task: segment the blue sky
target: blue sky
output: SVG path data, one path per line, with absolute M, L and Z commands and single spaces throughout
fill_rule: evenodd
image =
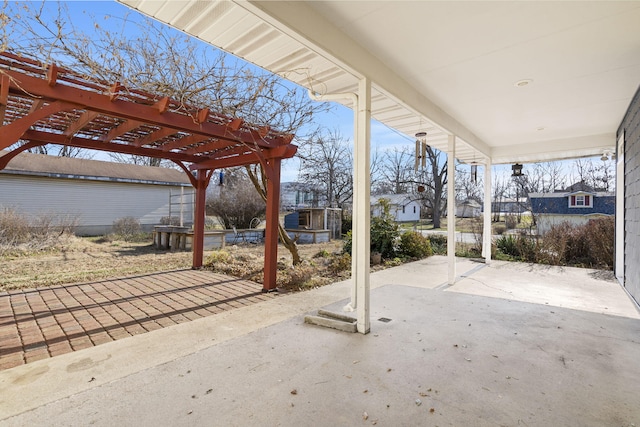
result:
M 72 25 L 88 34 L 92 32 L 93 27 L 97 24 L 106 29 L 112 29 L 119 32 L 123 24 L 121 20 L 106 18 L 107 16 L 121 18 L 127 17 L 128 20 L 136 21 L 142 17 L 139 13 L 115 1 L 81 1 L 69 0 L 65 2 L 70 14 Z M 351 141 L 353 137 L 353 110 L 332 102 L 333 107 L 331 111 L 316 115 L 315 122 L 322 125 L 327 129 L 339 131 L 342 137 Z M 378 122 L 372 121 L 372 149 L 382 151 L 396 147 L 412 147 L 413 141 Z M 282 178 L 283 182 L 296 180 L 299 166 L 296 158 L 287 160 L 283 163 Z M 50 13 L 55 13 L 57 2 L 53 1 L 46 2 L 45 12 L 49 7 Z M 93 159 L 106 160 L 110 159 L 107 153 L 96 152 Z M 39 1 L 30 1 L 29 6 L 34 8 L 39 7 Z M 238 59 L 249 67 L 254 66 Z

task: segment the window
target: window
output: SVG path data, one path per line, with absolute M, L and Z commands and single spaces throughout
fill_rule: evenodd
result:
M 573 208 L 578 207 L 585 207 L 587 208 L 592 207 L 592 197 L 589 195 L 571 195 L 569 201 L 569 207 Z
M 416 211 L 416 207 L 414 204 L 413 208 L 413 212 L 415 215 Z
M 403 204 L 402 209 L 402 213 L 405 214 L 405 207 Z

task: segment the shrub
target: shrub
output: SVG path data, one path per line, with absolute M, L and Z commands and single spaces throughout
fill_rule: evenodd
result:
M 54 235 L 70 234 L 74 232 L 76 225 L 77 227 L 78 217 L 71 215 L 67 215 L 57 214 L 48 212 L 38 214 L 31 222 L 30 225 L 30 229 L 32 236 L 39 238 L 48 238 Z
M 352 253 L 352 232 L 350 229 L 345 235 L 343 239 L 343 253 L 345 253 L 351 255 Z
M 399 249 L 400 254 L 406 257 L 421 259 L 433 255 L 433 252 L 430 240 L 419 232 L 409 231 L 404 233 L 400 236 Z
M 139 221 L 135 218 L 131 216 L 120 218 L 113 222 L 113 233 L 125 241 L 130 241 L 141 234 L 141 227 Z
M 572 240 L 573 227 L 569 222 L 564 222 L 557 225 L 552 226 L 550 230 L 545 234 L 542 240 L 542 246 L 538 260 L 543 263 L 554 265 L 561 265 L 566 263 L 566 257 L 570 244 L 570 240 Z
M 614 267 L 615 229 L 615 219 L 611 217 L 590 220 L 584 227 L 585 236 L 588 243 L 591 265 L 595 267 L 599 267 L 611 269 Z
M 518 235 L 516 239 L 516 244 L 517 250 L 519 254 L 519 258 L 523 261 L 530 262 L 537 262 L 539 249 L 536 240 L 532 236 L 522 235 Z
M 506 230 L 506 226 L 501 224 L 499 224 L 494 226 L 494 230 L 495 234 L 499 235 L 503 235 L 504 234 Z
M 515 258 L 519 258 L 519 253 L 516 238 L 512 235 L 503 235 L 496 240 L 496 245 L 498 250 L 502 252 L 503 254 L 508 255 Z
M 396 258 L 391 259 L 384 262 L 384 266 L 387 267 L 393 267 L 397 266 L 402 265 L 403 262 L 401 258 L 396 257 Z
M 317 286 L 317 282 L 312 281 L 314 273 L 314 268 L 309 265 L 303 264 L 298 264 L 279 273 L 277 279 L 277 285 L 282 288 L 289 289 L 299 289 Z
M 510 229 L 515 229 L 517 225 L 517 217 L 514 215 L 506 215 L 505 218 L 505 223 L 506 229 L 512 230 Z
M 32 219 L 28 216 L 11 208 L 0 209 L 0 253 L 26 253 L 36 251 L 56 250 L 61 243 L 76 226 L 77 218 L 69 215 L 60 215 L 49 213 L 43 213 Z
M 429 236 L 429 240 L 431 245 L 433 255 L 434 254 L 443 255 L 447 255 L 447 236 L 443 235 L 434 234 Z
M 337 255 L 333 255 L 327 267 L 330 272 L 336 274 L 345 271 L 351 270 L 351 266 L 352 262 L 351 255 L 347 253 Z
M 11 208 L 4 208 L 0 213 L 0 245 L 12 246 L 27 242 L 30 238 L 29 222 L 26 217 L 15 210 Z
M 574 226 L 566 222 L 553 226 L 545 235 L 543 239 L 540 261 L 551 264 L 583 266 L 612 269 L 614 260 L 615 219 L 610 217 L 591 220 L 586 224 L 579 226 Z
M 346 235 L 348 233 L 352 230 L 352 217 L 350 216 L 344 216 L 341 221 L 341 233 L 342 235 Z
M 381 254 L 383 258 L 391 258 L 395 257 L 396 251 L 396 241 L 399 236 L 399 232 L 397 224 L 393 220 L 389 220 L 379 217 L 374 217 L 371 222 L 371 253 L 376 252 Z
M 243 169 L 238 169 L 234 172 L 228 171 L 224 174 L 226 179 L 224 185 L 219 187 L 219 193 L 214 198 L 212 194 L 207 198 L 206 205 L 207 215 L 216 216 L 225 229 L 231 229 L 235 227 L 239 229 L 250 229 L 254 218 L 264 218 L 266 207 L 265 202 L 261 197 Z
M 381 198 L 380 203 L 382 206 L 382 215 L 371 218 L 370 231 L 370 249 L 371 253 L 380 253 L 383 259 L 395 258 L 397 247 L 397 242 L 400 232 L 398 226 L 389 212 L 389 205 L 387 200 Z M 343 237 L 343 253 L 352 254 L 352 231 L 350 231 Z
M 322 250 L 313 255 L 313 258 L 329 258 L 331 255 L 331 253 L 325 249 Z
M 229 253 L 223 250 L 216 250 L 211 253 L 207 258 L 204 265 L 210 266 L 219 263 L 228 263 L 231 261 L 231 257 Z
M 397 240 L 400 234 L 398 226 L 390 212 L 390 205 L 388 200 L 384 199 L 380 199 L 379 203 L 381 207 L 381 212 L 380 216 L 376 216 L 371 219 L 371 252 L 381 253 L 382 257 L 387 259 L 395 257 L 396 251 Z

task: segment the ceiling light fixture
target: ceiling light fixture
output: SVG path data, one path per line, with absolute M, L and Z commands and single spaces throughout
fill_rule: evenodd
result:
M 523 176 L 522 170 L 523 166 L 522 164 L 517 163 L 513 165 L 512 166 L 512 177 L 518 177 Z

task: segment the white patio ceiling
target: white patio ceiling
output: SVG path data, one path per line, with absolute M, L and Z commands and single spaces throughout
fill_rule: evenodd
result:
M 418 131 L 427 131 L 428 144 L 445 151 L 449 132 L 458 136 L 457 156 L 461 161 L 472 162 L 488 155 L 494 163 L 528 162 L 602 154 L 603 150 L 615 148 L 615 132 L 640 82 L 640 2 L 630 1 L 505 2 L 361 1 L 232 1 L 118 0 L 125 4 L 277 74 L 321 94 L 356 92 L 359 78 L 366 76 L 372 80 L 372 114 L 375 119 L 411 137 Z

